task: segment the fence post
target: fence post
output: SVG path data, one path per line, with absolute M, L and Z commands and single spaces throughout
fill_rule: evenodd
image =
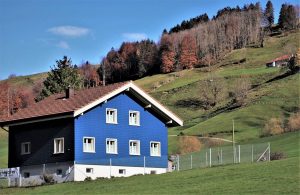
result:
M 240 145 L 238 145 L 238 163 L 240 163 Z
M 21 171 L 20 169 L 19 178 L 19 187 L 22 187 L 22 176 Z
M 178 154 L 177 157 L 177 171 L 180 171 L 180 158 Z
M 206 152 L 206 168 L 208 166 L 208 162 L 207 151 Z
M 111 178 L 111 169 L 112 163 L 112 159 L 110 157 L 110 173 L 109 178 Z
M 270 148 L 271 150 L 270 146 L 270 142 L 268 142 L 268 149 L 269 147 L 268 154 L 268 159 L 270 162 L 270 155 L 271 153 Z
M 209 152 L 210 150 L 209 159 L 209 165 L 211 168 L 211 147 L 210 149 Z
M 145 175 L 145 171 L 146 163 L 146 157 L 144 155 L 144 174 L 142 175 Z
M 253 143 L 252 145 L 251 150 L 252 156 L 252 160 L 251 158 L 253 164 L 254 158 L 254 152 Z
M 43 175 L 45 172 L 45 164 L 43 164 Z
M 223 164 L 223 160 L 222 151 L 222 147 L 220 151 L 220 156 L 221 164 Z
M 191 157 L 191 170 L 193 168 L 192 159 L 192 154 Z

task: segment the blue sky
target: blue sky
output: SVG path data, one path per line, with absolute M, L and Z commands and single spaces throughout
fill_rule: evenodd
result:
M 0 0 L 0 79 L 6 79 L 10 74 L 25 75 L 49 71 L 51 66 L 55 64 L 55 60 L 60 59 L 65 55 L 72 58 L 73 63 L 78 64 L 87 60 L 93 63 L 99 63 L 104 55 L 113 47 L 118 48 L 123 41 L 132 41 L 149 38 L 157 42 L 164 28 L 168 29 L 184 20 L 191 18 L 206 12 L 210 18 L 219 10 L 227 6 L 234 7 L 238 5 L 242 6 L 256 1 L 244 0 L 232 0 L 230 1 L 218 0 L 106 0 Z M 272 0 L 275 10 L 275 21 L 277 22 L 279 11 L 282 3 L 286 2 L 296 4 L 298 0 Z M 261 5 L 265 7 L 266 1 L 260 1 Z

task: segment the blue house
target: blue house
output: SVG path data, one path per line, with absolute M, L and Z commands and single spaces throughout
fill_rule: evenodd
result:
M 67 88 L 66 93 L 53 95 L 0 121 L 0 126 L 9 128 L 9 153 L 8 164 L 9 168 L 19 167 L 21 177 L 23 181 L 40 178 L 44 174 L 52 175 L 57 182 L 68 181 L 81 181 L 88 177 L 95 179 L 99 177 L 108 177 L 129 176 L 139 174 L 158 174 L 167 172 L 168 164 L 168 138 L 167 128 L 173 126 L 183 126 L 182 120 L 151 97 L 132 82 L 126 82 L 105 86 L 75 91 Z

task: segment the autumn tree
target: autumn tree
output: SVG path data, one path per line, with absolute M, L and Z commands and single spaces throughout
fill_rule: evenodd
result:
M 1 82 L 0 83 L 0 116 L 7 116 L 9 113 L 8 101 L 9 97 L 9 85 L 7 81 L 3 81 Z
M 181 154 L 185 154 L 193 152 L 200 151 L 202 147 L 202 145 L 199 139 L 200 138 L 198 138 L 194 136 L 180 136 L 179 139 L 179 150 Z
M 10 114 L 14 114 L 15 113 L 20 109 L 25 108 L 34 103 L 34 98 L 31 90 L 29 89 L 16 88 L 12 88 L 9 90 L 10 106 L 9 105 L 10 110 Z
M 57 60 L 55 65 L 54 66 L 48 74 L 48 76 L 44 82 L 43 83 L 44 87 L 39 95 L 36 99 L 37 101 L 41 100 L 50 95 L 53 94 L 62 92 L 70 86 L 75 89 L 80 89 L 83 85 L 83 80 L 80 75 L 78 69 L 73 66 L 72 63 L 71 59 L 66 56 L 64 56 L 62 60 Z
M 196 41 L 194 37 L 190 35 L 186 35 L 182 40 L 180 47 L 180 51 L 179 62 L 182 68 L 184 69 L 188 69 L 192 68 L 196 65 L 198 61 L 196 51 Z
M 274 23 L 274 10 L 272 2 L 269 0 L 266 5 L 266 8 L 264 14 L 265 20 L 267 24 L 266 24 L 269 29 L 271 28 Z
M 168 35 L 164 35 L 161 40 L 160 48 L 161 62 L 161 68 L 160 68 L 163 73 L 168 73 L 174 71 L 174 67 L 176 60 L 176 54 L 174 50 L 172 42 L 169 36 Z
M 82 79 L 83 77 L 83 83 L 84 87 L 88 88 L 93 87 L 95 87 L 99 85 L 100 83 L 100 78 L 98 73 L 97 72 L 97 68 L 89 63 L 87 60 L 85 64 L 84 62 L 80 67 L 79 65 L 79 74 L 80 72 Z
M 204 80 L 201 86 L 200 93 L 200 97 L 202 100 L 206 109 L 210 109 L 208 108 L 213 107 L 220 101 L 221 101 L 226 98 L 227 94 L 227 91 L 225 81 L 222 77 L 218 77 L 213 75 L 208 80 Z

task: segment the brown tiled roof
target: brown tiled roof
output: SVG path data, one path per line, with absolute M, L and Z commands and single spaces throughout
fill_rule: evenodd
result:
M 49 116 L 62 114 L 66 114 L 70 113 L 71 114 L 75 111 L 100 98 L 129 83 L 127 81 L 122 83 L 118 83 L 110 85 L 80 90 L 74 92 L 74 95 L 67 99 L 65 93 L 58 94 L 52 95 L 39 102 L 32 105 L 26 108 L 20 110 L 16 113 L 8 117 L 0 119 L 0 123 L 2 122 L 15 121 L 32 118 Z
M 266 63 L 272 63 L 273 62 L 285 60 L 289 60 L 290 58 L 290 56 L 288 55 L 285 55 L 278 57 Z

